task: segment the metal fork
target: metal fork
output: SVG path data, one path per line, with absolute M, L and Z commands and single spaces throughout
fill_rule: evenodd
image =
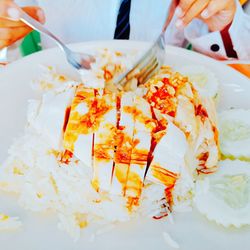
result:
M 74 52 L 71 50 L 53 34 L 37 21 L 31 17 L 25 12 L 20 9 L 21 15 L 20 20 L 35 30 L 47 36 L 56 42 L 58 46 L 62 49 L 66 56 L 68 62 L 75 68 L 79 70 L 80 69 L 90 69 L 91 67 L 91 63 L 95 62 L 95 58 L 92 56 L 87 54 Z
M 165 44 L 164 38 L 164 34 L 166 30 L 174 15 L 175 10 L 179 3 L 177 0 L 173 0 L 169 7 L 165 24 L 161 33 L 155 42 L 149 50 L 137 61 L 132 69 L 127 72 L 116 79 L 114 84 L 119 88 L 117 89 L 123 90 L 130 82 L 133 78 L 137 78 L 137 86 L 144 84 L 156 71 L 160 69 L 164 62 Z

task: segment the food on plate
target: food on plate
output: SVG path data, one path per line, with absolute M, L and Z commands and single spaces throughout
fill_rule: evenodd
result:
M 20 228 L 22 224 L 17 217 L 11 217 L 5 214 L 1 213 L 0 214 L 0 231 L 9 231 L 16 230 Z
M 216 98 L 218 95 L 219 82 L 214 73 L 205 67 L 200 65 L 187 65 L 177 69 L 182 75 L 187 76 L 192 83 L 195 88 L 199 93 L 201 96 L 206 97 Z
M 132 68 L 136 53 L 135 51 L 119 52 L 121 51 L 111 51 L 107 49 L 103 49 L 98 52 L 96 57 L 96 62 L 91 64 L 91 71 L 83 69 L 80 69 L 81 79 L 85 86 L 97 89 L 101 89 L 108 85 L 112 85 L 112 80 L 124 73 L 128 71 L 127 70 Z
M 145 97 L 154 109 L 158 110 L 162 114 L 168 116 L 185 134 L 189 145 L 188 149 L 189 153 L 186 156 L 186 161 L 192 173 L 196 174 L 202 173 L 206 174 L 216 171 L 219 158 L 218 135 L 216 113 L 214 101 L 208 97 L 201 97 L 187 77 L 183 76 L 177 72 L 173 72 L 167 67 L 161 69 L 160 72 L 150 79 L 146 84 L 148 90 Z
M 232 160 L 224 160 L 219 163 L 219 170 L 215 174 L 208 176 L 203 180 L 196 181 L 196 187 L 194 199 L 195 205 L 201 213 L 205 215 L 207 218 L 227 227 L 232 225 L 238 227 L 245 225 L 250 225 L 250 212 L 249 214 L 250 206 L 250 163 L 238 160 L 230 161 Z
M 86 163 L 89 167 L 93 167 L 94 176 L 92 182 L 94 188 L 98 191 L 110 191 L 116 194 L 133 198 L 138 199 L 142 191 L 144 179 L 150 178 L 155 180 L 169 188 L 173 188 L 175 182 L 178 177 L 179 168 L 184 166 L 184 159 L 186 148 L 186 138 L 182 131 L 175 126 L 171 121 L 167 121 L 160 113 L 156 119 L 149 103 L 143 97 L 137 96 L 131 92 L 116 94 L 108 92 L 101 95 L 95 90 L 86 88 L 82 85 L 78 85 L 75 96 L 72 104 L 64 135 L 63 142 L 65 152 L 61 161 L 68 162 L 69 155 L 74 156 Z M 171 146 L 175 146 L 180 148 L 180 152 L 176 154 Z M 169 164 L 164 158 L 162 154 L 168 154 Z M 180 139 L 175 142 L 173 140 L 174 137 Z
M 232 110 L 227 110 L 219 113 L 219 122 L 220 138 L 221 144 L 220 142 L 221 151 L 224 157 L 229 157 L 227 158 L 235 159 L 250 160 L 250 110 L 238 109 L 230 109 Z
M 59 226 L 76 239 L 80 236 L 80 230 L 92 224 L 103 225 L 126 221 L 138 216 L 159 219 L 167 216 L 173 211 L 190 211 L 194 191 L 194 182 L 202 176 L 216 172 L 220 155 L 215 103 L 212 95 L 202 95 L 187 77 L 165 66 L 144 85 L 131 91 L 117 90 L 111 80 L 132 66 L 132 55 L 115 51 L 103 50 L 97 59 L 92 72 L 82 71 L 82 81 L 78 82 L 60 74 L 50 67 L 46 70 L 46 74 L 37 86 L 43 91 L 41 99 L 29 101 L 27 124 L 24 135 L 17 139 L 9 149 L 9 156 L 0 169 L 0 189 L 18 194 L 20 204 L 25 208 L 34 211 L 53 211 L 59 217 Z M 213 92 L 218 92 L 213 85 Z

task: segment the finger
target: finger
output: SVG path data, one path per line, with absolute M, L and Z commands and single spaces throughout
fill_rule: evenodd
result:
M 202 11 L 201 16 L 203 19 L 207 19 L 213 16 L 218 12 L 226 8 L 227 6 L 227 1 L 223 0 L 220 1 L 212 0 L 204 10 Z
M 188 10 L 193 5 L 196 0 L 180 0 L 178 7 L 176 9 L 176 15 L 179 17 L 183 17 L 184 15 Z
M 45 16 L 43 10 L 39 7 L 33 6 L 29 6 L 21 8 L 12 1 L 10 0 L 0 0 L 0 16 L 1 18 L 5 18 L 9 20 L 15 21 L 19 21 L 21 17 L 21 10 L 25 11 L 27 14 L 39 21 L 43 23 L 45 20 Z
M 6 32 L 4 36 L 3 37 L 1 33 L 0 39 L 0 49 L 7 47 L 11 45 L 17 41 L 24 37 L 32 31 L 32 29 L 28 27 L 21 27 L 19 28 L 12 28 L 8 31 L 10 32 L 4 31 Z M 0 31 L 1 32 L 1 29 Z
M 164 33 L 167 28 L 172 19 L 172 18 L 176 11 L 177 6 L 179 1 L 175 0 L 172 0 L 170 5 L 169 8 L 167 18 L 164 25 L 162 30 L 163 30 Z
M 10 41 L 11 40 L 0 40 L 0 49 L 2 49 L 9 46 L 11 44 Z
M 32 17 L 41 22 L 42 23 L 46 22 L 45 21 L 45 17 L 44 13 L 42 9 L 38 7 L 24 7 L 23 10 Z M 0 15 L 0 27 L 4 27 L 2 28 L 9 27 L 16 27 L 27 26 L 21 21 L 16 21 L 2 17 L 1 18 L 1 13 Z
M 3 28 L 10 28 L 26 26 L 23 22 L 19 21 L 15 21 L 0 17 L 0 27 Z
M 19 23 L 15 23 L 15 21 L 18 21 L 19 17 L 18 18 L 14 18 L 9 15 L 15 13 L 14 14 L 15 17 L 17 11 L 18 14 L 19 10 L 18 12 L 19 7 L 12 1 L 10 0 L 0 0 L 0 19 L 1 27 L 15 27 L 20 25 L 20 21 Z M 10 14 L 8 13 L 10 11 Z
M 13 1 L 7 0 L 1 0 L 0 3 L 0 16 L 3 17 L 7 18 L 11 18 L 8 13 L 8 11 L 10 8 L 17 9 L 18 7 Z
M 183 25 L 183 26 L 187 26 L 193 19 L 199 16 L 204 9 L 208 6 L 209 2 L 209 0 L 199 0 L 195 2 L 185 14 L 182 19 Z
M 0 40 L 14 40 L 18 38 L 19 39 L 23 37 L 29 33 L 32 29 L 28 27 L 24 26 L 25 27 L 9 28 L 0 28 Z
M 10 28 L 0 28 L 0 40 L 7 40 L 11 39 L 11 38 L 13 35 Z
M 12 29 L 12 33 L 11 31 L 12 35 L 13 35 L 11 40 L 13 43 L 21 39 L 31 32 L 32 30 L 32 28 L 28 27 L 21 27 L 17 29 Z
M 42 23 L 45 23 L 45 16 L 44 11 L 39 7 L 33 6 L 29 6 L 27 7 L 23 7 L 22 9 L 29 15 L 38 21 Z

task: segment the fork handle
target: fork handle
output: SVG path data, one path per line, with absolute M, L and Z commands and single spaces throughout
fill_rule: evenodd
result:
M 171 21 L 175 13 L 175 10 L 177 6 L 178 6 L 180 1 L 178 0 L 172 0 L 170 6 L 169 6 L 167 15 L 166 20 L 163 27 L 162 32 L 163 33 L 165 32 Z
M 25 12 L 21 10 L 21 15 L 20 20 L 35 30 L 45 35 L 56 42 L 62 50 L 63 50 L 67 53 L 69 53 L 71 50 L 63 43 L 53 34 L 48 30 L 41 24 L 37 21 L 31 17 Z

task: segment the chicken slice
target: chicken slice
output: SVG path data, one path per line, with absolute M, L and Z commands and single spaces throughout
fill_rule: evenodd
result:
M 64 135 L 64 139 L 63 146 L 64 144 L 64 149 L 74 155 L 88 166 L 91 167 L 92 165 L 92 146 L 94 130 L 95 120 L 95 110 L 94 106 L 96 105 L 95 90 L 91 89 L 84 88 L 83 85 L 79 85 L 72 103 L 69 118 Z
M 135 96 L 132 92 L 128 92 L 121 95 L 120 100 L 118 104 L 118 122 L 116 140 L 116 145 L 114 165 L 114 171 L 112 181 L 112 193 L 121 195 L 125 195 L 125 192 L 128 174 L 131 159 L 131 155 L 133 147 L 133 141 L 134 121 L 134 117 L 133 112 L 130 111 L 134 109 L 134 100 Z
M 94 141 L 94 162 L 93 166 L 94 174 L 92 183 L 97 190 L 102 189 L 100 190 L 109 191 L 111 187 L 112 173 L 113 171 L 114 153 L 116 134 L 117 119 L 116 100 L 116 94 L 107 94 L 102 96 L 102 98 L 108 107 L 108 112 L 104 114 L 101 120 L 99 125 L 99 129 L 95 132 Z
M 149 152 L 150 153 L 152 132 L 155 127 L 155 123 L 152 117 L 151 109 L 149 103 L 144 99 L 140 97 L 135 98 L 134 122 L 133 143 L 133 147 L 131 155 L 131 160 L 126 187 L 126 196 L 133 197 L 138 197 L 139 199 L 142 190 L 145 172 L 146 170 Z
M 180 169 L 185 166 L 184 160 L 187 148 L 186 138 L 184 133 L 177 127 L 172 123 L 168 120 L 168 125 L 165 134 L 157 144 L 153 154 L 153 159 L 149 167 L 146 178 L 151 181 L 158 183 L 165 186 L 170 196 L 171 192 L 175 185 L 176 180 L 179 178 L 180 173 Z M 170 200 L 172 198 L 168 197 Z
M 134 146 L 131 155 L 131 163 L 130 163 L 128 175 L 126 185 L 126 191 L 125 195 L 129 197 L 135 197 L 139 198 L 142 190 L 144 179 L 144 175 L 146 170 L 147 164 L 148 155 L 150 150 L 151 142 L 151 134 L 143 131 L 137 131 L 134 136 L 133 138 L 133 142 Z
M 74 95 L 75 89 L 73 86 L 64 91 L 57 93 L 53 91 L 50 91 L 44 94 L 41 103 L 35 102 L 30 103 L 29 109 L 33 112 L 32 113 L 29 118 L 29 126 L 33 127 L 37 132 L 47 136 L 48 140 L 48 144 L 55 150 L 60 150 L 62 146 L 63 128 L 65 117 L 65 111 L 70 104 Z
M 203 98 L 198 102 L 198 100 L 195 106 L 195 111 L 196 119 L 198 126 L 199 130 L 198 137 L 193 147 L 194 149 L 194 153 L 197 163 L 196 167 L 196 171 L 199 175 L 200 173 L 207 174 L 211 173 L 216 172 L 219 159 L 219 144 L 217 124 L 217 120 L 215 107 L 214 103 L 211 99 L 207 98 Z

